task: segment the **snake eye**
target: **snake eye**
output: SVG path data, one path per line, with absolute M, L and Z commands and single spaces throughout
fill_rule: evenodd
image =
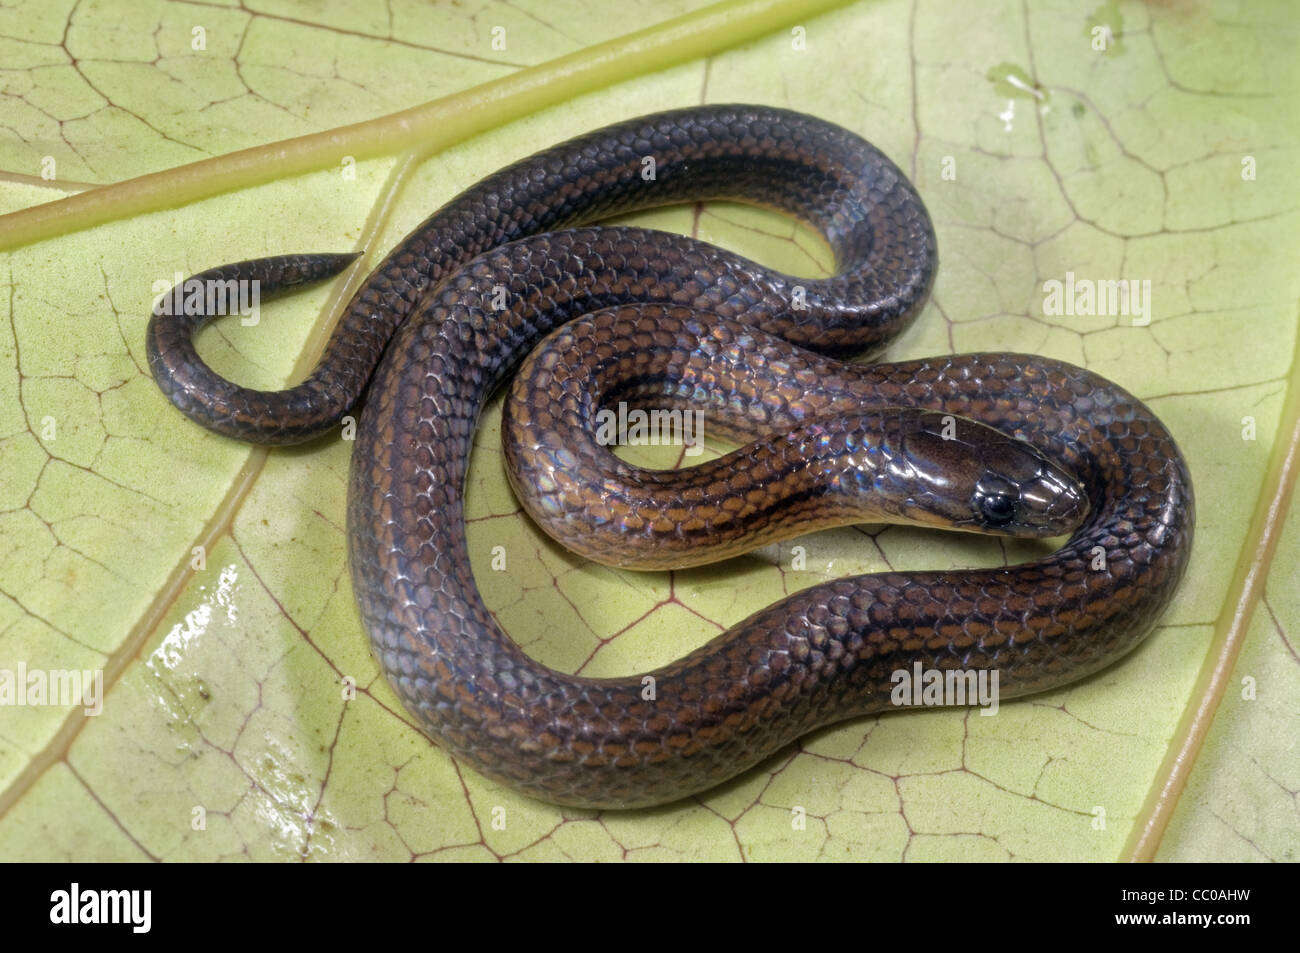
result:
M 1018 494 L 1011 485 L 987 486 L 982 484 L 977 486 L 974 502 L 985 521 L 992 526 L 1002 526 L 1011 522 L 1016 516 L 1018 500 Z

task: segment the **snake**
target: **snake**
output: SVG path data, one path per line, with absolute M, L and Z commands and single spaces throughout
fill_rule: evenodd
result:
M 1002 351 L 869 363 L 926 305 L 939 263 L 933 223 L 918 193 L 895 163 L 858 135 L 811 115 L 758 105 L 702 105 L 630 119 L 541 150 L 473 184 L 414 229 L 355 290 L 309 378 L 283 391 L 251 391 L 221 377 L 200 358 L 192 339 L 219 309 L 154 307 L 145 338 L 150 368 L 163 394 L 196 423 L 233 439 L 266 444 L 302 443 L 355 421 L 347 504 L 348 557 L 358 610 L 380 668 L 421 730 L 484 776 L 551 804 L 584 809 L 637 809 L 702 795 L 773 757 L 816 727 L 897 709 L 898 671 L 997 673 L 1004 700 L 1058 688 L 1100 671 L 1140 645 L 1171 602 L 1190 556 L 1195 505 L 1188 468 L 1170 432 L 1140 400 L 1095 372 L 1050 358 Z M 680 659 L 646 673 L 601 679 L 557 671 L 534 660 L 497 623 L 474 582 L 463 501 L 472 446 L 484 402 L 523 365 L 504 408 L 507 470 L 529 513 L 591 558 L 637 569 L 727 556 L 813 528 L 877 519 L 984 532 L 1068 539 L 1036 559 L 995 568 L 879 572 L 822 582 L 786 595 Z M 708 200 L 737 201 L 782 211 L 822 235 L 835 257 L 829 278 L 793 277 L 686 236 L 596 221 L 640 209 Z M 637 408 L 700 408 L 713 434 L 747 444 L 712 462 L 666 471 L 634 467 L 589 432 L 595 414 L 620 401 Z M 361 253 L 280 255 L 211 268 L 185 283 L 256 282 L 264 299 L 343 272 Z

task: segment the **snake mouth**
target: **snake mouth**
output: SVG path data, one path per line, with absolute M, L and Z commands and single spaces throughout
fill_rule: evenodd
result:
M 1031 444 L 1004 431 L 972 419 L 936 413 L 923 413 L 905 423 L 895 490 L 907 494 L 912 504 L 906 511 L 907 521 L 968 532 L 1029 538 L 1046 538 L 1066 535 L 1080 528 L 1089 511 L 1089 498 L 1084 486 L 1068 471 L 1051 460 Z
M 1072 533 L 1082 525 L 1091 507 L 1084 486 L 1065 470 L 1040 458 L 1041 465 L 1033 476 L 1016 482 L 1002 475 L 987 475 L 978 482 L 971 500 L 972 518 L 963 522 L 962 528 L 971 531 L 1031 538 L 1049 538 Z
M 1072 533 L 1082 525 L 1090 509 L 1089 501 L 1085 488 L 1073 475 L 1026 447 L 1023 452 L 1034 457 L 1033 475 L 1016 480 L 1004 475 L 991 475 L 979 480 L 972 502 L 978 521 L 982 519 L 984 531 L 1009 533 L 1019 536 L 1034 538 L 1056 537 Z
M 1084 523 L 1091 510 L 1090 499 L 1083 484 L 1070 474 L 1052 464 L 1031 486 L 1022 491 L 1022 495 L 1032 498 L 1038 505 L 1042 506 L 1047 522 L 1058 530 L 1048 535 L 1059 535 L 1076 530 Z

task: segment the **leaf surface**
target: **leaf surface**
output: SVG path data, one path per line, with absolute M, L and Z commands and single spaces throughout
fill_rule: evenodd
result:
M 249 9 L 113 1 L 95 6 L 36 2 L 0 10 L 0 213 L 0 346 L 0 670 L 100 670 L 106 683 L 102 715 L 64 704 L 0 706 L 0 857 L 7 859 L 1053 859 L 1297 859 L 1300 532 L 1287 508 L 1297 442 L 1295 16 L 1281 0 L 1212 13 L 1209 5 L 937 3 L 858 2 L 799 21 L 795 12 L 756 40 L 710 28 L 715 52 L 574 91 L 548 73 L 536 93 L 557 103 L 510 122 L 492 84 L 647 26 L 642 3 L 498 3 L 440 8 L 268 2 Z M 487 781 L 426 742 L 377 671 L 357 615 L 344 559 L 348 441 L 266 453 L 202 432 L 167 405 L 146 370 L 143 333 L 156 285 L 224 262 L 280 252 L 366 250 L 371 264 L 439 205 L 486 174 L 551 142 L 633 115 L 687 104 L 747 101 L 807 110 L 865 135 L 913 177 L 935 220 L 942 260 L 932 303 L 888 353 L 892 360 L 966 350 L 1027 350 L 1090 367 L 1142 397 L 1170 427 L 1188 458 L 1198 499 L 1197 542 L 1188 576 L 1158 630 L 1125 661 L 1075 686 L 1002 706 L 997 718 L 952 709 L 857 720 L 820 731 L 721 789 L 669 808 L 617 814 L 555 809 Z M 1036 548 L 895 528 L 857 527 L 804 538 L 801 568 L 789 543 L 711 568 L 660 575 L 616 573 L 561 551 L 523 517 L 503 477 L 497 399 L 483 419 L 469 483 L 469 535 L 476 577 L 502 625 L 544 664 L 593 676 L 633 673 L 674 659 L 778 597 L 829 578 L 870 571 L 998 565 L 1032 557 Z M 309 369 L 349 288 L 341 281 L 268 306 L 255 328 L 227 319 L 202 332 L 199 348 L 218 370 L 251 387 L 280 388 Z M 797 274 L 824 275 L 831 261 L 820 240 L 778 215 L 715 202 L 625 219 L 698 236 Z M 1150 281 L 1151 318 L 1045 314 L 1045 281 L 1084 278 Z M 426 155 L 391 125 L 351 125 L 455 93 L 477 130 Z M 315 134 L 314 172 L 273 173 L 281 139 Z M 207 159 L 162 183 L 201 197 L 169 208 L 141 177 Z M 655 20 L 709 12 L 701 3 L 656 3 Z M 66 214 L 38 207 L 73 193 L 87 196 Z M 1188 776 L 1170 763 L 1173 750 L 1191 750 Z M 257 148 L 238 169 L 216 157 Z

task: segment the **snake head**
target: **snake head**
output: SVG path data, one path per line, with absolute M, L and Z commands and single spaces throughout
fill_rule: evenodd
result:
M 900 459 L 914 488 L 905 515 L 908 522 L 945 526 L 964 531 L 1024 537 L 1050 537 L 1068 534 L 1079 527 L 1090 509 L 1086 489 L 1073 475 L 1041 454 L 1031 445 L 969 418 L 931 412 L 911 412 L 903 428 Z

